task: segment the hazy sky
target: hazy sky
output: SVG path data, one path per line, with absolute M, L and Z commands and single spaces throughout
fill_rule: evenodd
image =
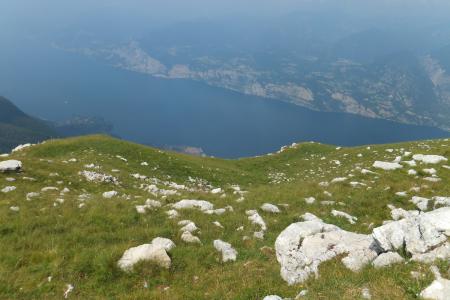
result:
M 388 14 L 394 11 L 398 14 L 421 13 L 449 14 L 450 1 L 446 0 L 125 0 L 38 0 L 1 0 L 0 5 L 0 20 L 15 19 L 19 17 L 27 17 L 33 19 L 50 18 L 65 18 L 104 14 L 111 14 L 123 16 L 134 16 L 138 18 L 147 17 L 149 21 L 178 20 L 184 20 L 193 18 L 220 17 L 227 17 L 231 15 L 277 15 L 297 10 L 308 9 L 341 9 L 361 13 L 371 14 L 375 12 Z M 27 19 L 20 18 L 21 22 Z
M 117 36 L 131 32 L 137 35 L 141 34 L 155 27 L 177 22 L 204 19 L 220 20 L 246 17 L 242 20 L 258 17 L 262 18 L 274 17 L 298 11 L 317 11 L 324 12 L 329 15 L 338 14 L 349 14 L 364 19 L 372 20 L 383 22 L 382 18 L 389 17 L 394 20 L 411 17 L 415 17 L 420 24 L 422 20 L 438 22 L 449 19 L 450 9 L 450 0 L 445 0 L 0 0 L 0 40 L 27 34 L 31 35 L 61 33 L 68 28 L 96 32 L 101 32 L 102 36 L 110 30 Z

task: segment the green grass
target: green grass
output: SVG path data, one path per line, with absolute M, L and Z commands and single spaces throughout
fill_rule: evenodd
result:
M 102 136 L 85 137 L 51 141 L 14 154 L 11 158 L 22 160 L 24 172 L 16 174 L 0 174 L 0 188 L 9 185 L 17 186 L 17 190 L 7 194 L 0 193 L 0 299 L 61 299 L 67 283 L 75 286 L 70 299 L 261 299 L 268 294 L 277 294 L 284 297 L 294 297 L 302 289 L 309 289 L 308 299 L 359 299 L 363 287 L 371 289 L 372 299 L 412 299 L 433 280 L 428 266 L 414 263 L 378 270 L 369 266 L 359 273 L 353 273 L 343 267 L 338 258 L 321 265 L 319 279 L 312 278 L 302 285 L 288 286 L 279 276 L 279 266 L 273 253 L 259 250 L 264 246 L 273 247 L 277 235 L 290 224 L 301 220 L 300 216 L 306 212 L 314 213 L 325 221 L 354 232 L 371 233 L 370 224 L 379 225 L 390 217 L 388 203 L 411 210 L 415 207 L 405 198 L 395 196 L 395 192 L 408 190 L 414 186 L 422 186 L 421 192 L 409 194 L 426 197 L 450 195 L 450 170 L 435 165 L 442 182 L 432 183 L 407 175 L 406 169 L 388 172 L 377 170 L 378 175 L 364 175 L 355 170 L 356 166 L 369 169 L 375 160 L 391 161 L 399 154 L 385 152 L 389 148 L 443 155 L 450 159 L 450 142 L 442 140 L 373 146 L 369 151 L 366 147 L 337 149 L 333 147 L 314 143 L 302 144 L 278 154 L 238 160 L 227 160 L 195 157 L 158 150 Z M 145 202 L 147 198 L 157 198 L 138 188 L 141 182 L 131 177 L 132 172 L 187 185 L 189 177 L 201 179 L 212 185 L 226 190 L 226 198 L 200 191 L 186 192 L 159 200 L 166 204 L 183 199 L 201 199 L 213 202 L 218 209 L 230 204 L 235 210 L 220 216 L 213 216 L 194 211 L 180 211 L 181 217 L 175 220 L 167 219 L 164 208 L 142 215 L 137 213 L 134 206 Z M 171 252 L 172 267 L 166 271 L 150 263 L 142 263 L 131 273 L 124 273 L 115 266 L 125 249 L 149 242 L 156 236 L 171 238 L 178 246 Z M 269 227 L 264 240 L 243 240 L 244 234 L 251 237 L 255 229 L 246 218 L 245 210 L 256 209 L 265 202 L 290 205 L 277 215 L 260 212 Z M 88 183 L 77 174 L 91 163 L 101 166 L 100 172 L 116 176 L 122 183 L 117 187 L 107 184 Z M 178 220 L 191 219 L 200 228 L 203 245 L 187 245 L 180 240 Z M 239 252 L 237 262 L 223 264 L 211 241 L 218 238 L 231 243 Z M 27 192 L 38 192 L 45 186 L 69 187 L 70 192 L 65 195 L 63 204 L 54 207 L 55 199 L 60 197 L 58 192 L 48 192 L 31 201 L 26 201 Z M 317 183 L 354 174 L 351 180 L 366 183 L 371 189 L 351 187 L 348 182 L 333 184 L 326 188 L 320 187 Z M 358 217 L 358 222 L 353 226 L 344 219 L 331 216 L 330 211 L 334 208 Z M 245 202 L 237 203 L 230 186 L 236 184 L 246 191 Z M 131 198 L 102 199 L 101 193 L 113 189 Z M 332 199 L 345 205 L 323 206 L 317 202 L 329 198 L 323 194 L 324 189 L 333 194 Z M 86 193 L 93 195 L 84 208 L 78 208 L 78 195 Z M 287 181 L 272 183 L 269 175 L 281 172 Z M 413 279 L 409 272 L 420 270 L 425 276 L 419 280 Z M 303 198 L 314 196 L 318 201 L 313 205 L 306 205 Z M 443 275 L 447 274 L 448 262 L 439 262 Z M 219 221 L 225 228 L 213 226 L 212 221 Z M 10 206 L 20 206 L 19 212 L 10 211 Z M 77 163 L 64 163 L 71 158 L 77 158 Z M 25 181 L 24 177 L 34 177 L 37 181 Z M 15 177 L 17 181 L 7 182 L 6 177 Z M 128 162 L 117 159 L 117 155 L 125 157 Z M 51 172 L 57 172 L 60 176 L 50 177 Z M 341 166 L 336 165 L 333 160 L 340 160 Z M 148 162 L 149 166 L 141 166 L 142 161 Z M 244 225 L 244 232 L 235 230 Z M 112 173 L 111 169 L 119 169 L 119 173 Z

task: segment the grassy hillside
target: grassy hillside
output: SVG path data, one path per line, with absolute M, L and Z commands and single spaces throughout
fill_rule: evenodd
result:
M 270 293 L 293 298 L 303 289 L 309 290 L 306 299 L 359 299 L 363 288 L 369 288 L 373 299 L 412 299 L 434 279 L 428 266 L 417 263 L 401 264 L 379 270 L 368 266 L 358 273 L 349 272 L 337 258 L 321 265 L 319 279 L 312 278 L 301 285 L 288 286 L 279 275 L 280 268 L 274 253 L 274 241 L 280 232 L 307 212 L 313 213 L 327 222 L 353 232 L 370 233 L 372 228 L 391 218 L 387 203 L 408 209 L 416 208 L 409 202 L 410 196 L 450 196 L 450 171 L 444 164 L 433 165 L 442 181 L 434 183 L 425 180 L 424 166 L 417 165 L 418 177 L 407 175 L 407 167 L 394 171 L 374 170 L 371 166 L 375 160 L 390 161 L 405 152 L 442 155 L 450 159 L 450 140 L 439 140 L 353 148 L 341 148 L 313 143 L 300 144 L 274 155 L 238 160 L 228 160 L 194 157 L 154 149 L 102 136 L 92 136 L 47 142 L 16 153 L 9 158 L 23 161 L 23 172 L 0 174 L 0 188 L 15 186 L 16 190 L 0 194 L 0 299 L 61 299 L 68 283 L 75 287 L 69 295 L 69 299 L 261 299 Z M 117 262 L 127 248 L 149 243 L 157 236 L 173 239 L 177 246 L 171 253 L 172 265 L 169 271 L 148 262 L 141 263 L 129 274 L 117 268 Z M 233 210 L 220 215 L 209 215 L 193 210 L 183 210 L 175 220 L 167 217 L 168 205 L 182 199 L 200 199 L 210 201 L 217 208 L 232 206 Z M 185 219 L 194 221 L 200 231 L 195 233 L 203 244 L 187 244 L 181 240 L 179 221 Z M 269 227 L 263 240 L 254 239 L 253 234 L 257 229 L 247 218 L 245 210 L 257 209 Z M 238 252 L 237 262 L 222 263 L 220 254 L 212 246 L 216 238 L 230 243 Z M 119 185 L 88 182 L 78 172 L 89 170 L 114 176 L 120 181 Z M 140 215 L 134 207 L 143 204 L 147 198 L 161 201 L 164 206 Z M 177 190 L 177 195 L 153 195 L 140 187 L 153 183 L 160 189 Z M 355 225 L 331 215 L 331 209 L 339 209 L 359 218 Z M 264 203 L 277 204 L 282 211 L 278 214 L 265 213 L 258 208 Z M 345 176 L 350 180 L 323 187 L 318 183 Z M 448 277 L 449 262 L 439 261 L 442 276 Z M 104 199 L 101 193 L 112 190 L 119 192 L 119 197 Z M 240 185 L 245 200 L 236 202 L 242 196 L 234 192 L 234 185 Z M 320 205 L 322 200 L 334 200 L 337 204 L 329 206 Z M 40 192 L 39 196 L 26 201 L 29 192 Z M 315 204 L 306 204 L 305 197 L 316 197 Z M 41 192 L 43 187 L 57 187 L 58 191 Z M 171 182 L 185 185 L 191 189 L 174 188 Z M 130 176 L 137 173 L 147 176 L 147 181 Z M 411 277 L 411 270 L 424 274 L 417 279 Z M 361 182 L 367 186 L 353 187 L 349 181 Z M 360 169 L 370 169 L 378 174 L 363 174 Z M 399 191 L 407 191 L 408 197 L 396 196 Z M 222 188 L 223 193 L 211 193 L 213 188 Z M 220 222 L 223 228 L 213 225 L 214 220 Z M 10 207 L 18 207 L 20 211 L 13 211 Z M 409 191 L 418 186 L 420 191 Z
M 53 129 L 45 122 L 29 116 L 23 112 L 8 100 L 0 96 L 0 152 L 5 152 L 18 145 L 25 143 L 33 143 L 45 140 L 56 135 Z

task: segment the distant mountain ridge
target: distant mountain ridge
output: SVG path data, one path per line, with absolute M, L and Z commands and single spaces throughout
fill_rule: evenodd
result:
M 0 96 L 0 153 L 8 152 L 18 145 L 26 143 L 36 143 L 53 138 L 87 135 L 97 133 L 108 134 L 112 135 L 113 125 L 102 119 L 97 117 L 83 117 L 79 116 L 72 119 L 57 123 L 42 120 L 28 115 L 21 110 L 9 100 Z
M 135 40 L 114 44 L 92 42 L 86 45 L 60 48 L 92 57 L 116 67 L 161 78 L 193 80 L 246 94 L 284 101 L 319 111 L 332 112 L 342 112 L 389 120 L 402 123 L 437 127 L 450 131 L 450 44 L 450 33 L 438 26 L 422 26 L 414 29 L 409 26 L 384 25 L 376 24 L 363 29 L 354 25 L 358 20 L 337 20 L 325 24 L 311 20 L 310 16 L 299 14 L 266 24 L 243 22 L 228 26 L 215 22 L 203 22 L 174 25 Z M 339 23 L 343 26 L 330 26 Z
M 20 144 L 27 143 L 36 143 L 53 137 L 57 137 L 58 135 L 54 129 L 46 122 L 30 116 L 22 111 L 9 100 L 0 96 L 0 152 L 5 152 Z

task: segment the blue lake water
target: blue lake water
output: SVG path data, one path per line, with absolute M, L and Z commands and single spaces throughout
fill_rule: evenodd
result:
M 46 47 L 35 47 L 31 50 L 11 47 L 9 55 L 0 57 L 0 94 L 9 98 L 28 113 L 51 120 L 63 120 L 75 115 L 100 116 L 114 124 L 114 133 L 125 139 L 158 147 L 173 146 L 193 146 L 202 148 L 208 155 L 231 158 L 257 155 L 275 151 L 282 146 L 293 142 L 312 141 L 345 146 L 379 143 L 387 143 L 421 139 L 449 137 L 449 133 L 435 128 L 405 125 L 387 121 L 365 118 L 349 114 L 317 112 L 278 101 L 249 96 L 191 81 L 160 79 L 115 68 L 89 58 Z

